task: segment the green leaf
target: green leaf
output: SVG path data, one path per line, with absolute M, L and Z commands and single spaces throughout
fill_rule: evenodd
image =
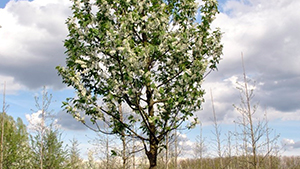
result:
M 118 156 L 118 154 L 115 150 L 111 150 L 111 156 L 113 157 Z

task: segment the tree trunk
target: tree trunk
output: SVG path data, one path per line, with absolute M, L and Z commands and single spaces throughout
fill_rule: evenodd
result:
M 149 138 L 150 138 L 149 142 L 150 146 L 150 150 L 145 152 L 147 153 L 146 154 L 148 158 L 150 166 L 149 169 L 156 169 L 157 163 L 158 146 L 159 142 L 158 141 L 153 133 L 157 132 L 156 131 L 155 125 L 152 123 L 151 122 L 149 126 L 150 128 L 150 132 L 153 132 L 151 133 L 153 134 L 149 133 Z
M 41 128 L 41 132 L 40 149 L 40 169 L 43 169 L 44 155 L 44 144 L 45 128 L 46 130 L 45 123 L 45 110 L 46 112 L 45 108 L 48 109 L 46 108 L 48 103 L 47 102 L 47 95 L 46 88 L 44 85 L 43 89 L 42 104 L 42 111 Z
M 174 168 L 177 169 L 177 165 L 178 151 L 178 142 L 177 129 L 175 129 L 175 154 L 174 161 L 175 159 L 174 164 Z
M 149 150 L 146 150 L 146 154 L 148 158 L 150 166 L 149 169 L 156 169 L 157 163 L 158 146 L 159 142 L 156 137 L 156 127 L 154 122 L 147 121 L 149 122 L 149 142 L 150 146 Z M 150 83 L 148 83 L 146 89 L 146 93 L 148 109 L 148 114 L 149 118 L 154 116 L 154 102 L 152 96 L 153 98 L 153 92 L 150 86 Z
M 150 140 L 150 149 L 146 154 L 148 158 L 150 166 L 149 169 L 156 169 L 157 163 L 157 158 L 158 146 L 155 142 L 155 139 L 152 143 L 151 139 Z M 153 136 L 149 137 L 151 138 L 151 137 Z
M 4 168 L 3 167 L 3 161 L 4 145 L 4 122 L 5 122 L 4 120 L 6 104 L 5 101 L 5 94 L 6 86 L 6 82 L 4 82 L 3 98 L 3 107 L 2 114 L 1 129 L 1 150 L 0 165 L 0 169 Z
M 122 161 L 123 159 L 122 169 L 126 169 L 127 158 L 126 155 L 126 143 L 125 132 L 126 131 L 122 130 L 121 135 L 122 147 L 123 145 L 122 150 Z M 123 115 L 122 106 L 122 102 L 121 104 L 120 102 L 119 107 L 120 121 L 123 122 Z
M 249 122 L 250 134 L 251 138 L 252 154 L 253 156 L 252 161 L 253 159 L 252 164 L 254 168 L 255 169 L 257 169 L 257 160 L 256 155 L 257 157 L 256 150 L 256 141 L 254 129 L 254 126 L 252 118 L 253 113 L 252 113 L 250 100 L 251 98 L 251 92 L 249 92 L 248 85 L 248 81 L 246 76 L 244 62 L 243 57 L 243 53 L 242 55 L 242 60 L 243 70 L 244 84 L 245 88 L 246 106 L 247 106 L 246 111 L 246 115 L 248 119 L 247 119 Z
M 135 157 L 135 153 L 133 153 L 133 155 L 132 159 L 133 157 L 132 161 L 133 169 L 136 169 L 136 164 Z M 135 140 L 133 140 L 133 144 L 132 151 L 133 152 L 137 151 L 135 149 Z
M 168 138 L 169 136 L 167 132 L 166 137 L 166 155 L 165 153 L 166 157 L 165 162 L 166 169 L 170 169 L 168 167 L 168 160 L 169 162 L 168 156 L 169 150 L 168 152 L 169 146 L 169 139 Z

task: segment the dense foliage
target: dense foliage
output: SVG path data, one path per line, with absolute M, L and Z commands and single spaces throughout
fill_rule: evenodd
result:
M 5 113 L 1 113 L 0 115 L 1 121 L 2 123 L 2 118 L 4 118 L 4 131 L 0 128 L 0 133 L 4 132 L 3 134 L 3 165 L 2 163 L 3 168 L 9 168 L 16 169 L 30 167 L 31 165 L 30 158 L 31 160 L 32 152 L 29 145 L 29 143 L 28 134 L 25 126 L 20 118 L 17 118 L 17 122 L 10 116 Z
M 64 103 L 66 110 L 79 120 L 85 124 L 85 119 L 80 116 L 80 112 L 84 112 L 91 117 L 92 122 L 102 120 L 109 124 L 112 132 L 121 135 L 127 135 L 138 138 L 143 142 L 151 166 L 155 166 L 158 150 L 167 133 L 177 128 L 185 121 L 193 117 L 193 112 L 201 108 L 204 92 L 201 87 L 205 73 L 208 69 L 215 69 L 219 62 L 222 51 L 222 45 L 220 44 L 221 34 L 219 30 L 211 30 L 210 25 L 218 11 L 216 0 L 204 0 L 201 6 L 193 0 L 180 1 L 176 0 L 145 0 L 141 1 L 133 0 L 129 1 L 121 0 L 114 1 L 108 0 L 91 1 L 87 0 L 73 0 L 73 15 L 67 19 L 69 34 L 65 42 L 67 58 L 67 67 L 57 67 L 64 83 L 75 88 L 78 93 L 74 98 L 70 98 Z M 126 117 L 120 117 L 119 104 L 127 106 L 130 110 Z M 197 122 L 196 118 L 188 127 L 192 127 Z M 201 23 L 196 22 L 196 17 L 201 17 Z M 138 126 L 134 131 L 133 126 Z
M 44 137 L 43 140 L 43 151 L 44 155 L 42 156 L 43 158 L 43 168 L 47 169 L 49 168 L 53 168 L 67 169 L 71 163 L 68 163 L 68 153 L 66 148 L 64 147 L 63 142 L 60 138 L 60 134 L 58 130 L 52 130 L 54 129 L 50 130 L 47 130 L 43 136 L 39 135 L 32 136 L 31 139 L 31 146 L 34 153 L 34 155 L 32 159 L 31 160 L 32 165 L 33 163 L 33 168 L 40 168 L 40 162 L 41 158 L 40 154 L 41 142 L 40 143 L 41 138 L 39 137 Z

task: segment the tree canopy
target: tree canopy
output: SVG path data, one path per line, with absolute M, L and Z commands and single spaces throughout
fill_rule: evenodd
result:
M 21 119 L 22 118 L 17 118 L 17 121 L 14 120 L 12 116 L 10 116 L 5 113 L 0 113 L 1 121 L 3 117 L 4 119 L 4 128 L 5 128 L 3 135 L 4 133 L 3 146 L 4 152 L 2 168 L 11 168 L 13 169 L 31 167 L 30 159 L 32 154 L 31 150 L 29 145 L 28 134 L 26 130 L 26 127 Z M 3 132 L 0 128 L 0 133 L 2 133 Z
M 210 69 L 216 69 L 222 53 L 221 34 L 219 29 L 211 30 L 210 26 L 218 10 L 216 0 L 203 0 L 201 7 L 193 0 L 144 0 L 140 1 L 134 0 L 127 1 L 123 0 L 99 0 L 95 1 L 83 0 L 73 0 L 73 15 L 66 19 L 69 33 L 64 45 L 66 49 L 66 66 L 57 66 L 58 71 L 67 85 L 73 87 L 77 92 L 76 96 L 63 103 L 66 110 L 81 122 L 86 123 L 85 119 L 79 115 L 83 112 L 90 117 L 94 124 L 97 120 L 101 120 L 109 124 L 112 133 L 123 135 L 124 134 L 140 139 L 144 145 L 151 167 L 156 167 L 157 150 L 168 132 L 177 128 L 193 116 L 195 120 L 190 123 L 189 127 L 193 126 L 196 121 L 193 112 L 200 109 L 203 99 L 204 91 L 201 87 L 205 74 Z M 124 105 L 129 109 L 126 115 L 120 114 L 119 105 Z M 201 22 L 196 22 L 196 17 L 201 17 Z M 138 126 L 134 131 L 133 126 Z

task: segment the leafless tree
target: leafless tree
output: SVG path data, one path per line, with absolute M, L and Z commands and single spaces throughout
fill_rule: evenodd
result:
M 207 149 L 206 145 L 205 144 L 205 138 L 203 138 L 202 124 L 201 121 L 199 125 L 200 129 L 200 133 L 196 138 L 196 143 L 194 151 L 194 156 L 197 160 L 198 157 L 200 160 L 200 169 L 204 168 L 203 167 L 202 162 L 203 164 L 203 156 Z
M 238 123 L 242 130 L 243 142 L 243 149 L 245 152 L 247 163 L 247 169 L 251 166 L 255 169 L 259 168 L 259 164 L 270 154 L 270 146 L 267 150 L 263 156 L 263 158 L 259 158 L 260 153 L 264 148 L 266 146 L 275 141 L 279 136 L 275 136 L 274 138 L 270 140 L 269 133 L 268 122 L 266 118 L 262 119 L 254 118 L 254 116 L 257 112 L 258 104 L 252 104 L 252 100 L 254 96 L 254 87 L 249 86 L 250 80 L 247 78 L 243 58 L 243 54 L 242 56 L 243 78 L 243 83 L 237 83 L 238 85 L 237 89 L 240 91 L 241 97 L 241 102 L 239 106 L 234 106 L 239 113 L 240 113 L 243 118 L 236 122 Z M 263 138 L 267 138 L 267 140 L 263 142 Z
M 223 168 L 223 154 L 221 145 L 222 143 L 221 136 L 221 132 L 220 125 L 218 123 L 215 110 L 213 96 L 212 91 L 210 88 L 211 101 L 212 105 L 213 119 L 213 123 L 214 131 L 212 131 L 212 133 L 215 137 L 216 138 L 212 140 L 214 141 L 216 145 L 217 155 L 219 158 L 220 168 Z

